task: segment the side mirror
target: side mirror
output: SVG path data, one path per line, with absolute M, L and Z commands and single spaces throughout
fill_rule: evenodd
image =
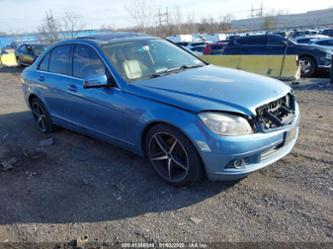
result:
M 101 88 L 108 87 L 112 86 L 112 84 L 108 84 L 108 80 L 106 75 L 104 73 L 103 75 L 93 76 L 88 78 L 83 81 L 83 88 L 87 89 L 92 88 Z

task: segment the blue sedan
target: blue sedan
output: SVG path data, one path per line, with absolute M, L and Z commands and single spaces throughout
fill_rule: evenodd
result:
M 39 131 L 50 134 L 55 126 L 61 126 L 116 145 L 147 158 L 158 175 L 171 185 L 182 186 L 193 184 L 203 176 L 207 176 L 211 180 L 234 180 L 242 178 L 255 171 L 273 163 L 289 153 L 295 144 L 298 135 L 299 109 L 292 89 L 280 81 L 240 71 L 209 65 L 187 51 L 159 38 L 131 33 L 116 33 L 109 35 L 97 36 L 59 42 L 50 47 L 29 67 L 22 72 L 23 91 L 26 101 L 31 110 Z

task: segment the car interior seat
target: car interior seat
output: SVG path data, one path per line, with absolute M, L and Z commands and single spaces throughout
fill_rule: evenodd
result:
M 128 79 L 136 79 L 141 78 L 143 74 L 141 66 L 139 61 L 137 60 L 125 60 L 123 63 L 123 67 L 125 74 Z

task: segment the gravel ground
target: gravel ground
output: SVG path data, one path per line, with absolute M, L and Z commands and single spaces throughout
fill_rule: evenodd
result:
M 294 86 L 301 109 L 301 133 L 297 144 L 291 154 L 278 162 L 234 184 L 204 181 L 188 189 L 179 189 L 171 187 L 161 182 L 150 167 L 146 160 L 114 146 L 62 129 L 53 134 L 51 139 L 39 133 L 35 127 L 32 117 L 24 103 L 21 91 L 18 69 L 0 68 L 0 242 L 67 242 L 80 239 L 87 241 L 129 242 L 136 241 L 148 242 L 167 241 L 237 242 L 241 241 L 326 242 L 333 242 L 333 86 L 329 84 L 327 79 L 311 79 Z

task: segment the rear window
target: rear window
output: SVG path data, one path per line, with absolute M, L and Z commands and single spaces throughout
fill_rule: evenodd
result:
M 62 74 L 66 75 L 70 75 L 71 63 L 71 46 L 67 45 L 63 45 L 55 48 L 52 50 L 51 55 L 49 62 L 49 70 L 50 72 Z

